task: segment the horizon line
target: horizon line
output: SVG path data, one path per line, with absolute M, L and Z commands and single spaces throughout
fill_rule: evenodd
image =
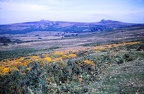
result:
M 22 23 L 35 22 L 49 21 L 54 22 L 65 22 L 78 23 L 97 23 L 103 21 L 101 20 L 108 21 L 115 21 L 124 23 L 137 24 L 144 24 L 144 22 L 140 23 L 142 22 L 128 22 L 116 20 L 104 19 L 102 19 L 98 21 L 75 21 L 61 20 L 52 20 L 42 19 L 40 20 L 26 21 L 15 22 L 9 23 L 3 23 L 1 24 L 0 22 L 0 25 L 5 25 L 18 24 Z

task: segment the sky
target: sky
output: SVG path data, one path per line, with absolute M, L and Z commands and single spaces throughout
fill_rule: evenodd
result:
M 144 0 L 0 0 L 0 24 L 7 24 L 24 22 L 44 20 L 59 21 L 63 21 L 82 22 L 97 22 L 101 20 L 102 19 L 111 20 L 115 20 L 124 22 L 135 23 L 144 23 Z

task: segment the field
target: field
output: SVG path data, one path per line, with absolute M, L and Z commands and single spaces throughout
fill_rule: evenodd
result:
M 2 42 L 0 45 L 0 94 L 143 94 L 144 92 L 144 31 L 144 27 L 135 26 L 137 27 L 130 27 L 119 29 L 113 30 L 108 32 L 106 31 L 78 33 L 66 32 L 68 33 L 62 32 L 42 31 L 32 32 L 24 34 L 4 34 L 0 35 L 0 37 L 6 37 L 12 41 L 6 42 Z

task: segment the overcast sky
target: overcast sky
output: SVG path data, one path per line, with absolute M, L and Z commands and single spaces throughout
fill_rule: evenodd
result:
M 118 20 L 119 21 L 134 23 L 144 23 L 144 0 L 0 0 L 0 24 L 4 24 L 15 23 L 31 21 L 38 21 L 43 19 L 48 20 L 56 21 L 60 21 L 87 22 L 97 22 L 101 20 L 102 19 Z

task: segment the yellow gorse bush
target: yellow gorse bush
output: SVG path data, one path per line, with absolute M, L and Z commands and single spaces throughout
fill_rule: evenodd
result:
M 61 56 L 61 58 L 66 59 L 68 58 L 68 56 L 64 54 L 64 55 Z
M 2 75 L 3 74 L 3 70 L 5 67 L 4 66 L 0 66 L 0 74 Z
M 89 60 L 84 60 L 83 63 L 89 65 L 95 66 L 94 62 Z
M 30 71 L 32 69 L 30 68 L 26 68 L 27 71 Z
M 50 57 L 46 57 L 43 59 L 47 62 L 52 62 L 52 59 Z
M 57 62 L 63 59 L 61 58 L 63 57 L 57 57 L 59 58 L 54 58 L 54 61 Z
M 76 54 L 69 54 L 68 57 L 71 58 L 76 58 Z
M 0 62 L 0 75 L 5 75 L 9 72 L 13 70 L 19 70 L 17 69 L 19 65 L 20 66 L 27 66 L 30 62 L 35 61 L 39 62 L 42 66 L 44 65 L 44 61 L 49 62 L 49 63 L 52 62 L 58 62 L 62 60 L 71 58 L 75 58 L 78 56 L 75 54 L 73 54 L 77 52 L 78 53 L 80 51 L 86 50 L 86 49 L 76 50 L 70 49 L 72 50 L 64 51 L 57 51 L 53 53 L 49 54 L 43 54 L 41 58 L 39 55 L 38 55 L 23 57 L 12 59 L 13 60 L 6 59 Z M 123 43 L 115 44 L 107 44 L 94 47 L 92 47 L 88 49 L 87 50 L 99 51 L 115 47 L 123 46 L 128 45 L 138 44 L 140 42 L 121 42 Z M 85 64 L 95 66 L 94 62 L 89 60 L 83 60 L 85 61 L 80 61 L 83 62 Z M 87 52 L 86 54 L 88 54 Z
M 56 51 L 55 53 L 54 51 L 54 55 L 64 55 L 64 52 L 60 52 Z
M 9 71 L 10 73 L 10 68 L 3 68 L 2 72 L 1 70 L 1 75 L 6 75 Z

